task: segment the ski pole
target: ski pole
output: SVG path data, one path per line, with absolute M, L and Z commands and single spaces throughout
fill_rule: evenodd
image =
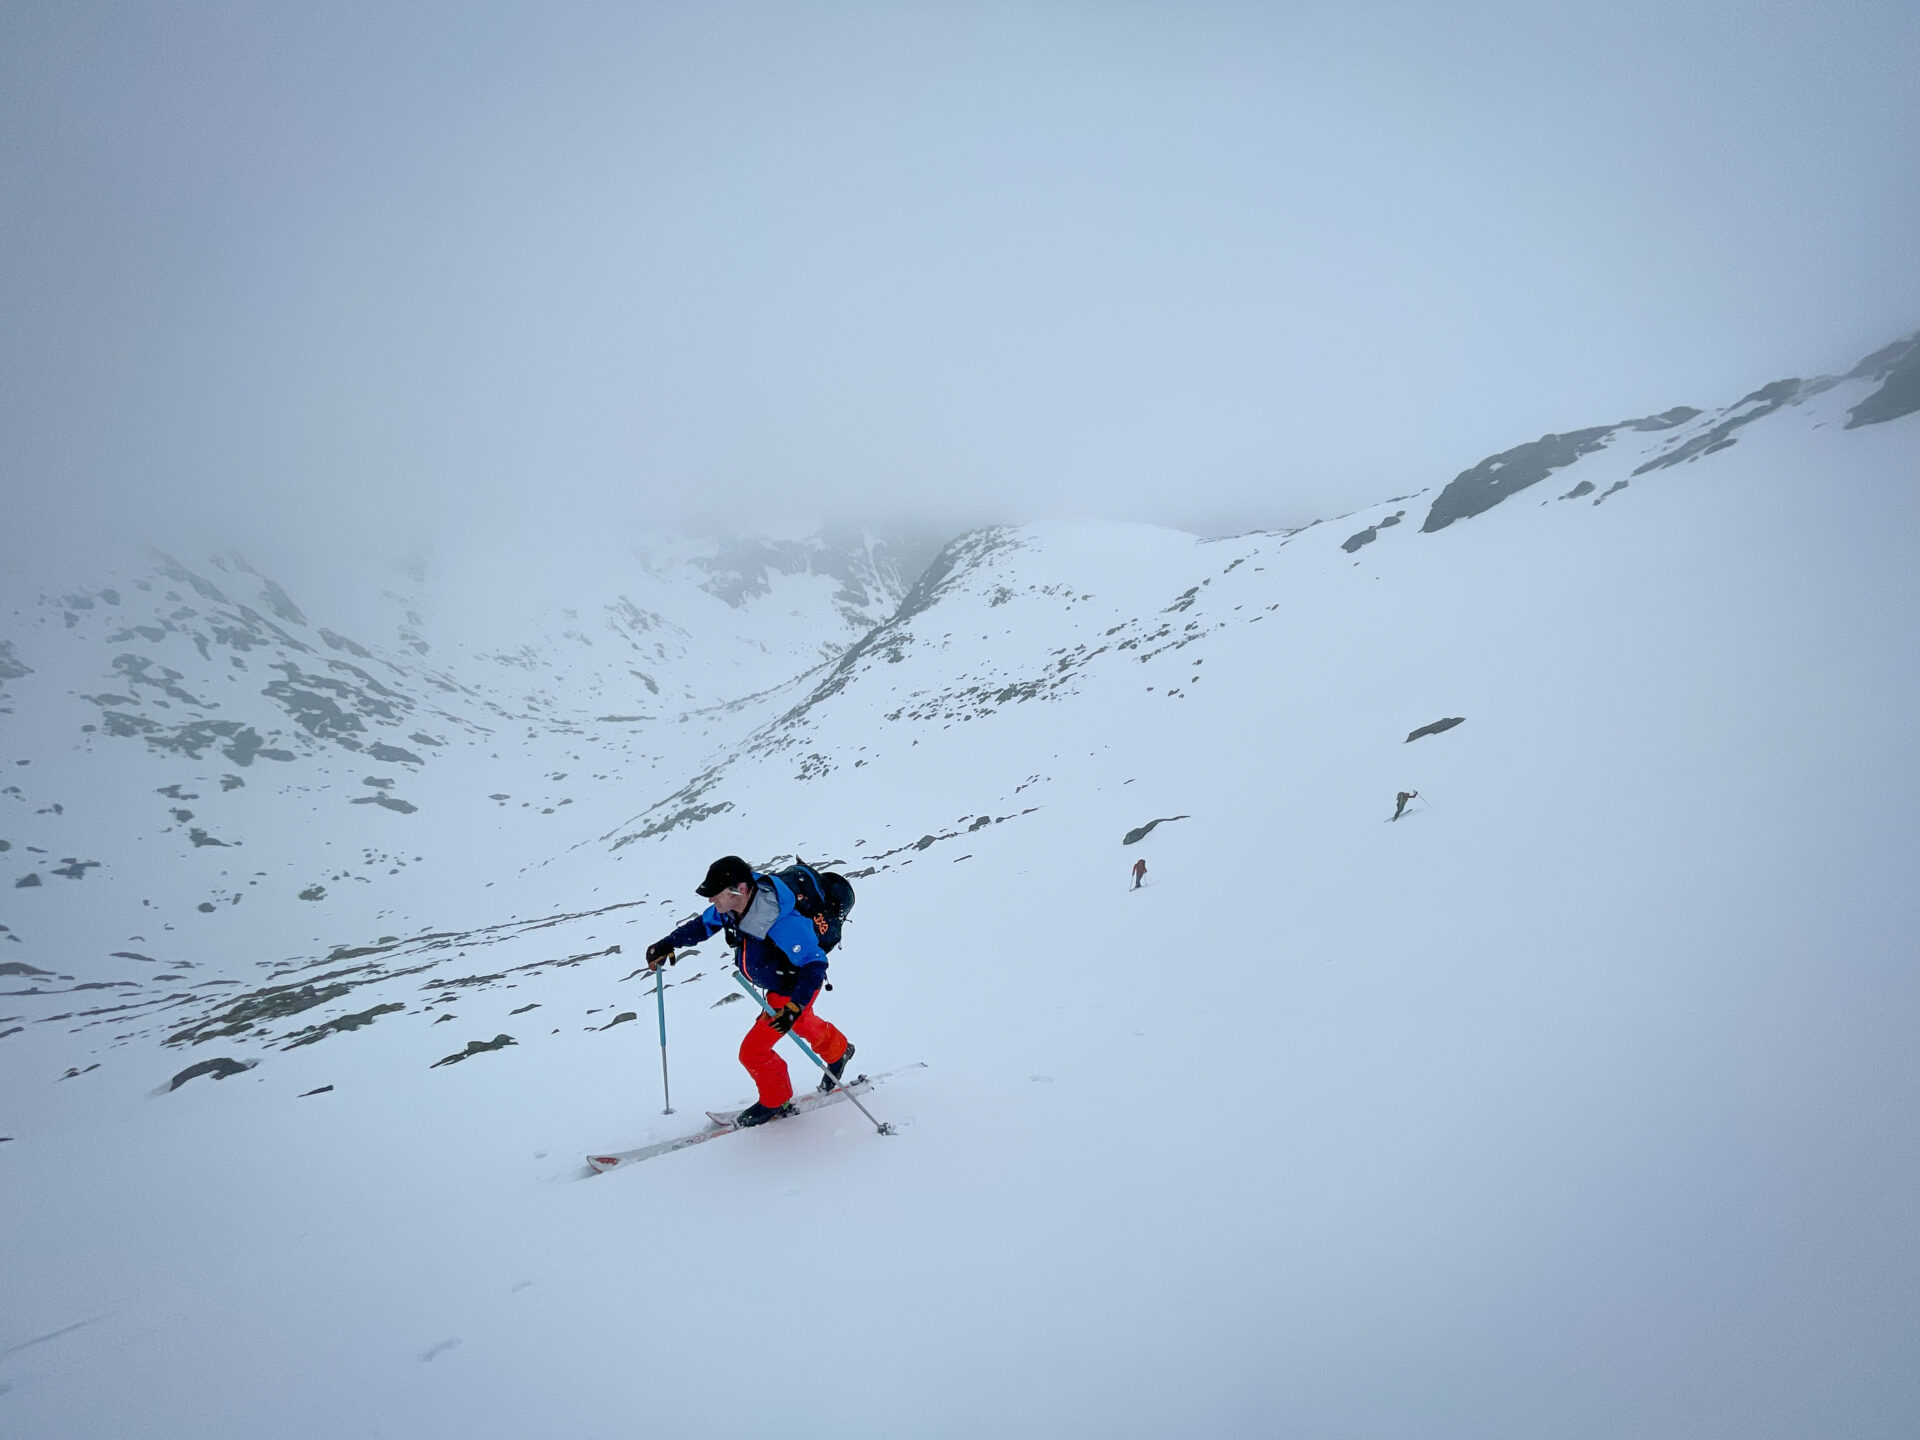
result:
M 664 1007 L 663 986 L 663 976 L 661 968 L 656 967 L 654 972 L 656 977 L 656 997 L 662 1058 L 663 1092 L 665 1107 L 663 1114 L 674 1114 L 670 1101 L 670 1088 L 668 1074 L 666 1026 Z
M 734 978 L 751 998 L 755 1000 L 764 1014 L 772 1021 L 775 1015 L 761 994 L 737 968 L 734 973 Z M 854 1103 L 876 1128 L 877 1133 L 884 1136 L 898 1133 L 891 1124 L 878 1121 L 851 1090 L 847 1087 L 847 1098 Z M 807 1057 L 831 1077 L 830 1068 L 800 1036 L 789 1030 L 785 1034 L 796 1043 Z M 846 1083 L 835 1079 L 836 1087 L 842 1086 Z

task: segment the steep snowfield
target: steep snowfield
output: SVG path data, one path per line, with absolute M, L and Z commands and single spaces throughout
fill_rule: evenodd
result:
M 204 998 L 115 1030 L 83 996 L 8 996 L 0 1173 L 12 1239 L 0 1267 L 0 1429 L 29 1436 L 1017 1435 L 1909 1436 L 1920 1421 L 1920 1179 L 1915 766 L 1919 418 L 1841 430 L 1869 379 L 1800 392 L 1711 449 L 1732 408 L 1661 430 L 1625 430 L 1497 505 L 1422 534 L 1430 491 L 1303 531 L 1206 542 L 1140 526 L 1060 524 L 964 536 L 885 625 L 617 807 L 569 817 L 536 866 L 481 878 L 466 836 L 411 815 L 434 849 L 364 933 L 284 920 L 274 982 L 352 972 L 349 993 L 224 1034 L 161 1046 L 168 1027 L 224 1028 Z M 638 951 L 686 913 L 705 862 L 730 849 L 763 863 L 794 852 L 856 873 L 860 901 L 820 1010 L 853 1036 L 866 1071 L 926 1061 L 866 1101 L 901 1133 L 883 1139 L 845 1105 L 585 1181 L 583 1155 L 673 1135 L 750 1092 L 732 1053 L 746 1022 L 715 941 L 667 973 L 674 1116 L 661 1115 L 659 1032 Z M 149 1095 L 187 1065 L 220 1054 L 258 1068 Z M 303 1029 L 385 1004 L 401 1007 L 307 1045 Z M 1689 462 L 1633 473 L 1703 435 Z M 513 1045 L 435 1064 L 503 1034 Z M 1424 798 L 1387 824 L 1399 788 Z

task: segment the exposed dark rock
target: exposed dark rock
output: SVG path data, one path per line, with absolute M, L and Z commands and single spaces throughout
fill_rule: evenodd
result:
M 1704 454 L 1724 448 L 1734 443 L 1733 432 L 1747 424 L 1774 412 L 1801 394 L 1804 383 L 1796 377 L 1774 382 L 1746 396 L 1734 408 L 1736 413 L 1673 449 L 1638 467 L 1631 473 L 1635 476 L 1693 460 Z
M 195 573 L 189 570 L 163 551 L 152 552 L 161 563 L 159 567 L 164 574 L 175 581 L 189 586 L 204 599 L 219 604 L 230 603 L 218 588 Z
M 224 741 L 228 742 L 220 752 L 241 767 L 250 766 L 255 756 L 287 762 L 295 758 L 290 751 L 268 748 L 255 730 L 236 721 L 202 721 L 185 724 L 170 732 L 144 717 L 108 712 L 102 718 L 109 734 L 123 736 L 142 734 L 155 749 L 180 753 L 197 760 L 207 748 Z
M 1419 738 L 1444 732 L 1463 723 L 1465 717 L 1448 717 L 1411 731 L 1403 743 L 1409 743 Z
M 1882 349 L 1857 368 L 1855 374 L 1865 373 L 1871 376 L 1877 368 L 1884 377 L 1880 388 L 1850 410 L 1846 429 L 1889 421 L 1920 411 L 1920 336 Z
M 219 1080 L 249 1070 L 259 1063 L 253 1060 L 237 1061 L 228 1057 L 218 1057 L 194 1064 L 177 1073 L 171 1080 L 168 1091 L 175 1090 L 192 1079 L 207 1075 Z
M 289 1049 L 315 1043 L 333 1034 L 351 1031 L 372 1023 L 378 1016 L 403 1010 L 404 1006 L 398 1003 L 385 1003 L 357 1013 L 346 1015 L 294 1032 L 287 1037 L 288 1043 L 281 1048 Z
M 397 937 L 384 936 L 372 945 L 356 947 L 337 946 L 331 950 L 326 958 L 327 963 L 337 963 L 344 960 L 387 953 L 398 948 L 401 943 Z
M 69 857 L 63 857 L 63 866 L 54 869 L 51 873 L 64 878 L 78 880 L 83 878 L 86 870 L 93 868 L 101 868 L 101 862 L 82 861 Z
M 690 804 L 671 814 L 652 822 L 632 834 L 621 836 L 610 848 L 617 850 L 627 844 L 666 833 L 683 825 L 691 825 L 734 808 L 731 801 L 722 801 L 713 805 Z
M 1000 526 L 969 532 L 950 541 L 934 558 L 908 592 L 892 617 L 866 634 L 838 658 L 827 675 L 808 697 L 763 729 L 768 734 L 778 734 L 796 725 L 813 707 L 823 703 L 844 688 L 864 661 L 875 656 L 896 663 L 904 658 L 904 649 L 913 641 L 908 629 L 909 621 L 935 603 L 942 588 L 955 573 L 978 566 L 998 551 L 1021 548 L 1012 527 Z M 697 799 L 709 777 L 702 777 L 662 804 Z M 653 830 L 629 838 L 646 838 Z M 717 779 L 717 771 L 708 774 Z
M 335 981 L 330 984 L 307 983 L 265 987 L 234 998 L 226 1008 L 211 1016 L 179 1030 L 166 1039 L 165 1044 L 198 1043 L 217 1036 L 240 1033 L 259 1021 L 280 1018 L 301 1012 L 348 994 L 354 985 L 339 980 L 338 976 L 349 972 L 337 972 L 321 979 Z
M 21 962 L 5 962 L 0 964 L 0 976 L 49 976 L 55 973 Z
M 264 594 L 269 607 L 281 620 L 303 626 L 308 623 L 305 616 L 278 585 L 264 577 L 258 577 L 261 582 Z
M 1596 487 L 1591 481 L 1582 480 L 1568 492 L 1558 498 L 1565 500 L 1580 498 L 1592 493 Z
M 1364 530 L 1355 534 L 1342 543 L 1341 548 L 1348 553 L 1355 553 L 1363 546 L 1373 542 L 1378 536 L 1378 526 L 1370 526 Z
M 38 873 L 30 873 L 15 882 L 14 888 L 32 888 L 39 887 L 43 884 Z
M 598 1028 L 602 1031 L 610 1029 L 621 1024 L 637 1020 L 637 1013 L 632 1011 L 625 1011 L 620 1013 L 606 1025 Z
M 1693 407 L 1678 406 L 1656 416 L 1646 417 L 1626 423 L 1627 428 L 1642 432 L 1655 432 L 1672 428 L 1696 417 L 1703 412 Z
M 174 683 L 183 678 L 182 673 L 160 665 L 155 674 L 154 662 L 147 658 L 126 654 L 115 657 L 112 664 L 130 688 L 145 687 L 157 689 L 169 698 L 198 709 L 216 708 L 197 698 Z
M 518 1044 L 512 1036 L 503 1033 L 498 1035 L 491 1041 L 470 1041 L 464 1051 L 446 1057 L 433 1063 L 429 1069 L 460 1062 L 479 1054 Z
M 373 659 L 372 653 L 362 646 L 348 638 L 341 636 L 330 630 L 323 627 L 317 632 L 322 640 L 331 648 L 345 651 L 364 659 Z
M 347 692 L 351 689 L 340 682 L 303 673 L 290 662 L 282 662 L 273 667 L 286 673 L 287 679 L 270 683 L 263 692 L 278 703 L 300 725 L 317 738 L 337 740 L 365 731 L 365 723 L 359 716 L 346 710 L 334 699 L 319 692 L 321 688 L 331 688 L 337 692 Z
M 302 1092 L 298 1098 L 305 1098 L 331 1092 L 335 1087 L 331 1084 L 327 1084 L 316 1088 L 307 1092 Z
M 1612 486 L 1593 501 L 1593 505 L 1598 505 L 1607 498 L 1628 487 L 1629 482 L 1623 479 L 1615 482 Z
M 1591 428 L 1563 435 L 1552 434 L 1485 459 L 1480 464 L 1460 474 L 1441 491 L 1422 526 L 1423 533 L 1434 533 L 1455 521 L 1483 513 L 1511 495 L 1542 480 L 1554 470 L 1570 465 L 1585 455 L 1603 448 L 1621 425 Z
M 1159 825 L 1189 818 L 1184 814 L 1171 817 L 1157 818 L 1140 827 L 1127 831 L 1122 841 L 1123 846 L 1131 846 L 1142 840 Z
M 358 797 L 349 802 L 353 804 L 376 804 L 399 813 L 406 814 L 414 813 L 418 807 L 411 803 L 383 793 L 377 793 L 369 796 Z
M 377 742 L 367 748 L 365 753 L 371 758 L 382 763 L 406 763 L 416 765 L 424 765 L 422 757 L 402 748 Z
M 325 898 L 327 892 L 322 885 L 317 884 L 310 886 L 298 893 L 298 898 L 304 901 L 317 901 Z

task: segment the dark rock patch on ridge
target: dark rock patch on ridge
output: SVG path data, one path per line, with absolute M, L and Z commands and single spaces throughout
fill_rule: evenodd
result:
M 1434 533 L 1457 520 L 1483 513 L 1513 494 L 1547 477 L 1552 471 L 1573 464 L 1582 457 L 1604 447 L 1620 426 L 1601 426 L 1560 435 L 1548 434 L 1535 441 L 1487 458 L 1449 483 L 1435 500 L 1421 532 Z
M 209 1074 L 216 1079 L 223 1079 L 234 1074 L 242 1073 L 254 1067 L 258 1061 L 237 1061 L 228 1057 L 219 1057 L 191 1065 L 174 1076 L 168 1087 L 169 1091 L 176 1090 L 192 1079 Z
M 1435 500 L 1421 532 L 1433 533 L 1460 519 L 1483 513 L 1508 497 L 1603 447 L 1621 430 L 1654 431 L 1670 429 L 1698 416 L 1702 412 L 1682 405 L 1656 415 L 1563 434 L 1547 434 L 1540 439 L 1487 458 L 1449 483 Z
M 460 1062 L 479 1054 L 518 1044 L 516 1040 L 508 1034 L 498 1034 L 492 1041 L 470 1041 L 464 1051 L 453 1054 L 433 1063 L 429 1068 L 435 1068 Z
M 1408 734 L 1404 743 L 1410 743 L 1419 738 L 1444 732 L 1463 723 L 1465 717 L 1448 717 L 1418 728 Z
M 1800 396 L 1804 388 L 1801 379 L 1789 378 L 1773 382 L 1746 396 L 1732 409 L 1736 412 L 1704 432 L 1635 469 L 1632 473 L 1636 476 L 1689 461 L 1735 444 L 1733 432 L 1756 419 L 1772 413 Z
M 1123 846 L 1131 846 L 1142 840 L 1159 825 L 1189 818 L 1186 814 L 1177 816 L 1157 818 L 1140 827 L 1127 831 L 1122 841 Z
M 1920 337 L 1914 337 L 1877 352 L 1862 363 L 1849 378 L 1882 378 L 1883 382 L 1878 390 L 1850 410 L 1846 429 L 1889 421 L 1920 410 Z

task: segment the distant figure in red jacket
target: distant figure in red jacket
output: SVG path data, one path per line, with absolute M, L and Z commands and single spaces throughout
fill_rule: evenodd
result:
M 1400 817 L 1409 801 L 1418 796 L 1418 791 L 1402 791 L 1397 794 L 1396 809 L 1391 819 L 1396 821 Z
M 1132 869 L 1133 884 L 1131 889 L 1137 889 L 1141 887 L 1147 868 L 1144 858 L 1138 858 Z

